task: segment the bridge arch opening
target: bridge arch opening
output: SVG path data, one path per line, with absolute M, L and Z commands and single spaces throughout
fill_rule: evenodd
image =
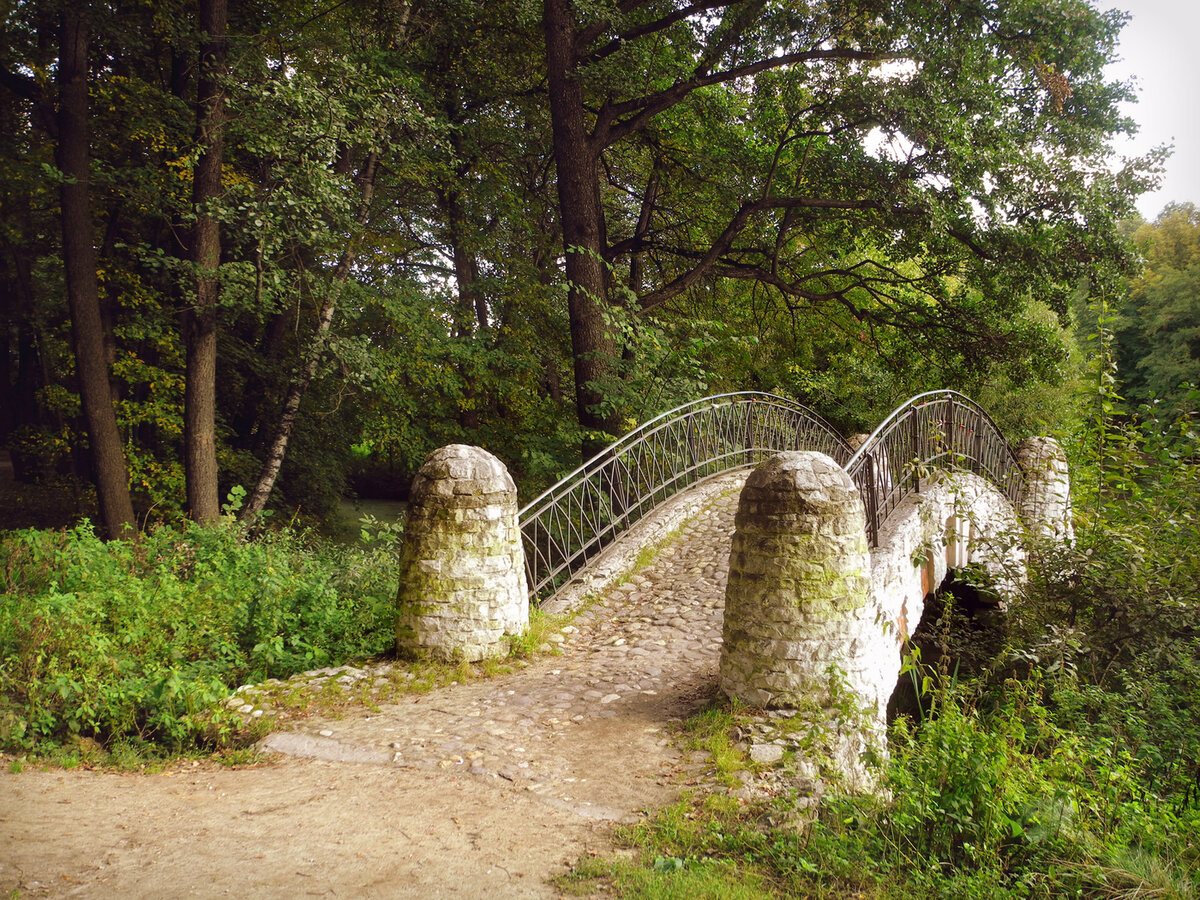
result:
M 949 568 L 940 584 L 924 597 L 922 615 L 906 644 L 900 648 L 900 661 L 906 654 L 917 651 L 921 665 L 900 677 L 887 703 L 887 722 L 890 726 L 900 715 L 918 721 L 931 714 L 932 696 L 922 694 L 921 685 L 924 675 L 931 670 L 950 678 L 975 676 L 985 671 L 1002 652 L 1007 633 L 1007 620 L 1002 601 L 982 568 L 970 564 Z

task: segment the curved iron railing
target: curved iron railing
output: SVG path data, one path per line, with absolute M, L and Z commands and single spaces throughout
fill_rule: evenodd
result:
M 549 596 L 567 584 L 577 572 L 636 523 L 678 492 L 724 472 L 754 466 L 769 455 L 785 450 L 805 449 L 821 451 L 845 465 L 853 450 L 818 414 L 786 398 L 755 392 L 738 392 L 698 400 L 660 415 L 619 440 L 521 509 L 519 519 L 524 541 L 529 589 L 534 598 Z
M 954 391 L 940 390 L 917 395 L 892 412 L 845 465 L 863 497 L 871 546 L 877 546 L 880 527 L 904 498 L 920 490 L 920 482 L 933 468 L 950 466 L 975 472 L 994 483 L 1016 505 L 1025 479 L 1013 452 L 995 424 L 984 410 L 968 398 Z

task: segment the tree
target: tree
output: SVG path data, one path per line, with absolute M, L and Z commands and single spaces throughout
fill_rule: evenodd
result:
M 196 104 L 197 142 L 201 152 L 192 177 L 192 202 L 196 219 L 192 231 L 192 261 L 196 267 L 195 307 L 185 311 L 183 327 L 187 354 L 184 403 L 184 446 L 187 507 L 193 519 L 203 524 L 215 523 L 220 515 L 216 447 L 216 385 L 217 345 L 216 322 L 220 283 L 217 272 L 220 261 L 220 230 L 216 210 L 211 207 L 221 194 L 221 173 L 224 155 L 224 102 L 227 48 L 226 44 L 227 0 L 200 0 L 198 18 L 203 40 L 200 50 L 200 72 Z
M 138 515 L 212 517 L 222 487 L 252 486 L 251 514 L 271 499 L 317 512 L 340 493 L 353 451 L 398 461 L 397 481 L 436 444 L 470 440 L 496 450 L 527 485 L 544 484 L 636 421 L 706 390 L 761 386 L 841 409 L 844 422 L 863 420 L 893 390 L 1053 376 L 1032 363 L 1054 340 L 1042 316 L 1086 273 L 1105 279 L 1125 263 L 1112 226 L 1147 175 L 1141 161 L 1111 175 L 1104 160 L 1126 90 L 1100 76 L 1121 20 L 1076 0 L 987 4 L 876 0 L 688 0 L 416 0 L 282 1 L 229 7 L 223 62 L 219 0 L 103 1 L 92 19 L 90 204 L 103 356 Z M 0 426 L 22 460 L 40 453 L 61 470 L 83 446 L 61 275 L 57 181 L 47 176 L 57 108 L 35 75 L 58 70 L 57 0 L 28 0 L 0 24 L 0 119 L 16 133 L 0 150 L 2 377 L 22 398 Z
M 103 526 L 109 536 L 121 536 L 133 529 L 135 524 L 121 439 L 117 428 L 101 315 L 89 197 L 88 60 L 88 11 L 67 4 L 62 11 L 58 76 L 59 98 L 57 163 L 63 179 L 60 192 L 63 258 L 74 343 L 77 376 L 87 428 Z
M 1145 260 L 1145 269 L 1130 282 L 1128 300 L 1123 307 L 1116 326 L 1120 372 L 1127 398 L 1144 402 L 1152 396 L 1176 402 L 1184 399 L 1186 384 L 1200 385 L 1200 210 L 1192 203 L 1169 204 L 1153 223 L 1142 224 L 1133 234 L 1133 241 Z
M 357 253 L 357 241 L 351 238 L 343 249 L 333 273 L 332 282 L 320 310 L 316 328 L 302 366 L 289 385 L 282 408 L 282 412 L 258 479 L 248 497 L 241 516 L 249 520 L 264 510 L 282 465 L 288 444 L 294 431 L 301 401 L 315 374 L 326 346 L 341 287 L 346 281 Z M 365 225 L 371 208 L 378 158 L 377 151 L 369 151 L 359 176 L 360 190 L 359 208 L 354 224 L 360 229 Z
M 612 314 L 626 305 L 643 315 L 738 281 L 758 283 L 789 307 L 844 311 L 865 329 L 901 327 L 930 341 L 953 340 L 984 356 L 1005 337 L 1002 325 L 1030 297 L 1059 309 L 1078 277 L 1128 265 L 1113 225 L 1147 181 L 1148 162 L 1133 162 L 1114 176 L 1105 165 L 1112 135 L 1130 126 L 1115 109 L 1129 91 L 1102 78 L 1123 18 L 1078 0 L 1000 5 L 842 0 L 818 4 L 742 0 L 678 3 L 638 0 L 596 3 L 544 0 L 542 21 L 580 422 L 588 429 L 615 434 L 621 419 L 601 393 L 620 353 Z M 637 145 L 647 158 L 637 181 L 622 176 L 617 160 Z

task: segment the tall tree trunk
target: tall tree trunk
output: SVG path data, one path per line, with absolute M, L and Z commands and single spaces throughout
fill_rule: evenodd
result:
M 191 256 L 197 271 L 195 306 L 184 313 L 184 332 L 186 344 L 186 374 L 184 408 L 184 447 L 187 502 L 191 517 L 201 524 L 211 524 L 219 518 L 218 476 L 215 427 L 217 342 L 216 313 L 220 287 L 217 271 L 220 260 L 219 223 L 209 204 L 220 195 L 224 139 L 224 84 L 227 49 L 226 36 L 227 0 L 199 0 L 199 27 L 205 38 L 201 47 L 197 103 L 197 142 L 202 149 L 193 176 L 192 204 L 196 217 L 192 238 Z
M 92 221 L 89 203 L 88 54 L 87 10 L 70 3 L 64 5 L 61 22 L 58 80 L 59 94 L 57 165 L 65 177 L 60 191 L 62 213 L 63 255 L 78 380 L 91 453 L 103 528 L 108 537 L 123 537 L 135 529 L 125 461 L 113 405 L 101 317 Z
M 462 341 L 483 340 L 488 326 L 488 315 L 486 299 L 478 288 L 478 260 L 467 243 L 468 226 L 459 191 L 454 185 L 438 192 L 438 203 L 447 223 L 446 238 L 452 252 L 458 300 L 455 316 L 455 337 Z M 475 376 L 467 362 L 458 367 L 463 384 L 462 396 L 463 406 L 459 411 L 459 424 L 466 429 L 475 429 L 480 425 Z
M 342 253 L 334 273 L 331 286 L 318 317 L 318 324 L 304 364 L 293 380 L 286 395 L 279 423 L 258 480 L 239 518 L 244 521 L 252 519 L 263 511 L 279 474 L 298 415 L 300 403 L 315 373 L 325 349 L 341 285 L 346 281 L 358 251 L 358 234 L 351 236 Z M 378 160 L 378 152 L 372 151 L 368 155 L 360 173 L 360 202 L 355 221 L 360 230 L 367 222 L 373 196 Z
M 549 98 L 568 291 L 568 310 L 573 353 L 578 421 L 585 432 L 582 444 L 583 456 L 589 457 L 609 443 L 601 432 L 616 436 L 622 431 L 616 412 L 603 413 L 601 385 L 612 376 L 615 342 L 605 315 L 607 303 L 607 282 L 603 259 L 606 248 L 605 222 L 600 200 L 598 152 L 588 134 L 581 85 L 575 75 L 577 60 L 576 32 L 568 0 L 545 0 L 543 22 L 547 53 Z

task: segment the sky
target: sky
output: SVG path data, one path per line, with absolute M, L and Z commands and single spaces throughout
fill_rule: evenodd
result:
M 1159 190 L 1142 196 L 1137 206 L 1147 220 L 1154 219 L 1168 202 L 1193 202 L 1200 206 L 1200 81 L 1194 71 L 1200 59 L 1200 0 L 1099 0 L 1100 9 L 1120 9 L 1132 15 L 1121 34 L 1118 56 L 1122 59 L 1108 68 L 1109 76 L 1123 80 L 1134 77 L 1140 100 L 1124 110 L 1142 126 L 1133 140 L 1117 143 L 1118 154 L 1139 155 L 1158 145 L 1172 143 L 1174 147 Z

